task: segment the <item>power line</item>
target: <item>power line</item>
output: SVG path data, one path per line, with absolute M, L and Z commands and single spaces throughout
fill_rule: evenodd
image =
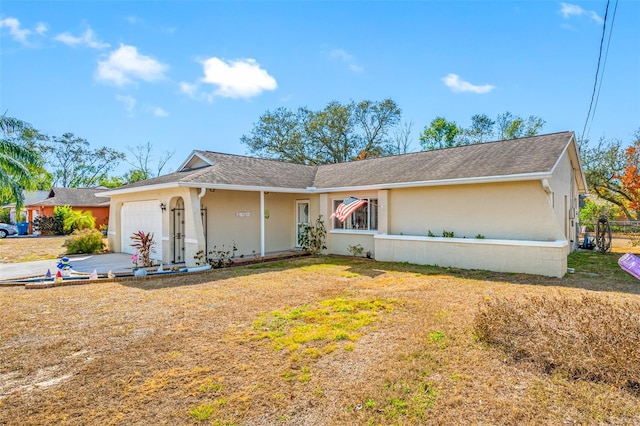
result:
M 594 104 L 593 111 L 592 119 L 587 132 L 587 138 L 590 133 L 592 123 L 596 113 L 599 97 L 606 65 L 611 39 L 612 31 L 614 26 L 615 20 L 618 4 L 618 0 L 616 0 L 609 30 L 609 34 L 604 58 L 602 70 L 601 77 L 599 81 L 598 89 Z
M 599 52 L 596 71 L 592 93 L 591 99 L 589 107 L 588 112 L 583 129 L 581 138 L 583 141 L 589 119 L 590 117 L 596 94 L 598 85 L 598 77 L 600 73 L 600 67 L 602 55 L 604 41 L 606 32 L 606 26 L 610 1 L 611 0 L 607 0 L 604 18 L 603 22 L 603 26 L 600 44 L 599 48 Z

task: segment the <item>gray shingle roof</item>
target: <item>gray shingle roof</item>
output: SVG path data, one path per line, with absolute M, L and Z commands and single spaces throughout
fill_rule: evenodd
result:
M 49 192 L 47 198 L 28 204 L 28 206 L 61 206 L 68 205 L 72 207 L 96 207 L 109 206 L 109 201 L 104 198 L 96 197 L 96 193 L 102 192 L 108 190 L 105 188 L 76 188 L 54 187 Z
M 175 183 L 185 183 L 216 185 L 230 185 L 273 188 L 305 189 L 312 186 L 319 189 L 342 188 L 352 186 L 377 185 L 491 177 L 503 177 L 534 173 L 549 173 L 572 138 L 574 132 L 562 132 L 551 134 L 430 151 L 335 164 L 312 166 L 290 163 L 281 161 L 205 151 L 194 151 L 195 155 L 206 157 L 213 165 L 190 170 L 181 171 L 124 186 L 118 189 L 126 189 L 152 185 Z

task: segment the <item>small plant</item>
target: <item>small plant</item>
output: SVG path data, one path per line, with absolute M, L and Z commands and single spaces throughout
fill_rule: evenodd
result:
M 485 236 L 481 234 L 478 234 L 474 237 L 477 239 L 485 239 Z
M 321 214 L 316 221 L 315 225 L 305 224 L 301 225 L 301 231 L 299 235 L 299 244 L 304 250 L 308 251 L 313 255 L 318 255 L 322 250 L 326 250 L 326 230 Z
M 196 264 L 196 266 L 203 266 L 207 260 L 205 258 L 204 252 L 203 250 L 199 250 L 193 257 Z
M 358 256 L 362 254 L 364 250 L 364 248 L 359 244 L 358 244 L 354 246 L 350 245 L 348 246 L 348 250 L 351 254 L 353 256 Z
M 237 250 L 237 247 L 234 240 L 230 249 L 226 249 L 223 243 L 221 250 L 216 250 L 216 246 L 213 247 L 213 250 L 209 251 L 209 256 L 207 260 L 210 265 L 214 268 L 223 268 L 232 265 L 234 262 L 235 254 Z
M 189 411 L 189 415 L 195 419 L 199 421 L 203 421 L 209 419 L 215 410 L 214 406 L 210 404 L 202 404 Z
M 448 238 L 454 238 L 454 231 L 449 231 L 443 230 L 442 235 L 443 237 Z
M 143 231 L 139 231 L 132 234 L 131 239 L 134 242 L 129 245 L 134 248 L 138 251 L 142 265 L 142 267 L 149 267 L 153 265 L 150 257 L 151 253 L 155 252 L 154 246 L 156 241 L 153 241 L 154 233 L 146 233 Z
M 42 215 L 34 219 L 33 224 L 34 230 L 39 231 L 41 235 L 64 235 L 63 224 L 58 217 L 51 217 Z
M 104 251 L 104 246 L 101 232 L 95 229 L 86 229 L 74 231 L 72 235 L 66 240 L 64 244 L 67 254 L 90 253 L 98 253 Z
M 436 236 L 429 228 L 427 235 L 429 237 L 434 237 Z
M 365 253 L 366 258 L 371 259 L 373 258 L 373 254 L 370 250 Z

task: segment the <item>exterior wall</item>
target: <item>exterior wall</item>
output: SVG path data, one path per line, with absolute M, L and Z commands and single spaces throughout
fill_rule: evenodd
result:
M 237 249 L 236 255 L 252 256 L 260 254 L 260 192 L 254 192 L 217 190 L 213 192 L 208 191 L 202 200 L 203 206 L 207 208 L 207 230 L 208 250 L 221 249 L 223 244 L 227 249 L 235 242 Z M 265 252 L 273 252 L 294 249 L 296 242 L 296 213 L 295 209 L 297 200 L 305 200 L 310 201 L 310 220 L 315 221 L 317 215 L 313 215 L 318 196 L 309 196 L 305 194 L 290 194 L 269 192 L 264 194 L 264 209 L 269 212 L 269 217 L 264 219 L 265 233 Z
M 429 230 L 437 236 L 442 236 L 442 231 L 454 232 L 455 236 L 472 238 L 479 234 L 488 239 L 502 239 L 548 241 L 564 239 L 564 233 L 548 200 L 540 181 L 498 183 L 395 189 L 389 191 L 388 210 L 388 234 L 399 235 L 426 236 Z
M 398 261 L 416 264 L 425 264 L 466 269 L 480 269 L 500 272 L 525 273 L 562 278 L 567 270 L 567 244 L 565 240 L 547 242 L 535 241 L 526 241 L 425 237 L 389 235 L 376 235 L 375 240 L 375 259 L 382 261 Z
M 575 172 L 567 153 L 565 153 L 560 159 L 552 177 L 549 181 L 549 185 L 552 192 L 549 196 L 549 200 L 553 207 L 557 222 L 562 225 L 563 234 L 570 243 L 568 248 L 571 250 L 575 249 L 577 245 L 577 239 L 576 226 L 578 219 L 578 192 L 576 178 L 579 174 Z

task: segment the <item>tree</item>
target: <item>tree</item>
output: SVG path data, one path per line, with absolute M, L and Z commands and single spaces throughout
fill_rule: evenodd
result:
M 448 121 L 443 117 L 437 117 L 432 120 L 429 126 L 425 128 L 420 136 L 420 140 L 423 150 L 430 150 L 446 148 L 457 146 L 456 138 L 461 131 L 461 130 L 454 121 Z
M 128 183 L 144 180 L 154 177 L 160 176 L 164 168 L 175 153 L 175 151 L 171 152 L 167 151 L 160 155 L 154 167 L 152 164 L 155 159 L 153 146 L 149 141 L 144 145 L 140 145 L 133 147 L 127 147 L 127 150 L 133 155 L 133 159 L 125 158 L 125 162 L 129 163 L 134 168 L 127 173 L 123 178 Z
M 42 159 L 35 150 L 26 146 L 24 142 L 37 132 L 28 124 L 18 119 L 1 115 L 0 120 L 0 201 L 15 201 L 17 211 L 21 210 L 24 200 L 22 190 L 36 189 L 36 182 L 34 178 L 35 173 L 42 170 Z
M 533 115 L 525 119 L 517 115 L 513 115 L 508 111 L 503 114 L 498 115 L 496 122 L 498 135 L 501 140 L 513 139 L 531 136 L 538 134 L 546 122 L 541 118 Z
M 601 138 L 596 146 L 590 147 L 587 141 L 581 141 L 581 156 L 588 188 L 590 193 L 619 207 L 628 220 L 638 220 L 638 212 L 631 207 L 631 203 L 634 199 L 633 169 L 635 161 L 637 161 L 637 153 L 632 150 L 626 154 L 621 141 L 617 139 L 609 139 Z M 629 147 L 637 149 L 637 145 L 640 138 L 640 129 L 635 135 L 636 142 Z M 622 183 L 624 175 L 627 183 Z
M 242 135 L 241 140 L 253 155 L 264 158 L 274 158 L 302 164 L 321 164 L 345 162 L 361 158 L 375 157 L 385 155 L 387 146 L 390 142 L 389 131 L 399 122 L 401 111 L 392 100 L 387 99 L 381 102 L 366 101 L 343 104 L 333 100 L 323 110 L 313 111 L 302 107 L 294 111 L 283 108 L 279 108 L 272 112 L 268 111 L 255 123 L 249 135 Z
M 394 132 L 391 143 L 387 147 L 387 152 L 391 155 L 405 154 L 411 152 L 411 145 L 412 143 L 411 136 L 413 125 L 413 120 L 408 122 L 404 122 L 402 125 L 398 126 Z
M 71 187 L 93 187 L 98 185 L 101 180 L 105 179 L 110 171 L 116 168 L 120 160 L 124 159 L 124 154 L 116 150 L 106 147 L 99 148 L 94 150 L 90 148 L 89 143 L 86 139 L 77 137 L 72 133 L 65 133 L 61 137 L 53 136 L 43 147 L 46 153 L 47 161 L 53 168 L 54 186 Z
M 476 114 L 471 117 L 472 124 L 468 129 L 464 129 L 462 133 L 463 142 L 461 144 L 465 145 L 481 143 L 491 140 L 494 135 L 494 128 L 496 121 L 492 120 L 485 114 Z
M 640 208 L 640 129 L 638 129 L 634 136 L 635 141 L 628 147 L 624 150 L 625 164 L 623 172 L 619 177 L 622 191 L 626 194 L 626 197 L 629 201 L 629 208 L 634 211 L 637 219 Z

